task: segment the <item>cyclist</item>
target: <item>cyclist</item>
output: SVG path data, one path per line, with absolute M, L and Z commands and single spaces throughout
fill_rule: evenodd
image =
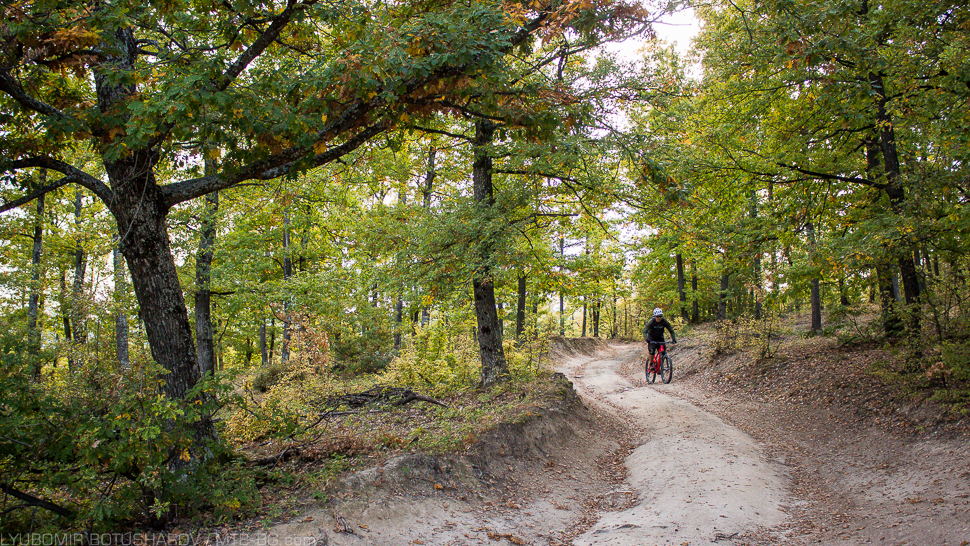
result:
M 657 342 L 664 342 L 664 329 L 669 330 L 672 338 L 672 342 L 676 343 L 676 336 L 670 323 L 664 318 L 662 309 L 655 308 L 652 314 L 652 318 L 647 322 L 643 332 L 644 339 L 648 342 L 649 352 L 652 358 L 657 349 L 657 345 L 649 343 L 650 341 Z

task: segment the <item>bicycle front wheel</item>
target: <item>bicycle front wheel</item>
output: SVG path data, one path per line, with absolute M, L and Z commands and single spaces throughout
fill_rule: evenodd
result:
M 646 379 L 647 383 L 651 384 L 655 382 L 656 375 L 657 375 L 655 370 L 651 370 L 652 364 L 652 357 L 646 357 L 644 360 L 644 367 Z
M 672 359 L 668 355 L 664 354 L 661 361 L 660 370 L 661 378 L 664 384 L 669 384 L 672 379 L 672 372 L 673 368 L 672 363 Z

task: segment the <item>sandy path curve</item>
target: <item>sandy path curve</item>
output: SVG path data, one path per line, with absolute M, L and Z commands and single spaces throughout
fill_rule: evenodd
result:
M 751 437 L 712 414 L 670 394 L 672 386 L 646 384 L 641 375 L 623 375 L 641 355 L 641 347 L 623 343 L 590 357 L 573 358 L 564 362 L 558 370 L 568 377 L 587 404 L 620 417 L 641 435 L 636 440 L 637 447 L 625 461 L 628 471 L 628 487 L 638 496 L 635 506 L 621 511 L 605 513 L 593 527 L 572 543 L 576 546 L 596 545 L 637 546 L 656 544 L 712 546 L 746 531 L 775 527 L 785 520 L 784 508 L 789 499 L 785 469 L 779 462 L 768 460 L 763 449 Z M 673 353 L 676 383 L 678 355 Z

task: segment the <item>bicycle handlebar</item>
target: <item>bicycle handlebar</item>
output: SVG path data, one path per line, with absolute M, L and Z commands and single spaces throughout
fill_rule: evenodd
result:
M 647 342 L 650 344 L 675 344 L 678 342 L 676 341 L 659 341 L 661 342 L 651 340 Z

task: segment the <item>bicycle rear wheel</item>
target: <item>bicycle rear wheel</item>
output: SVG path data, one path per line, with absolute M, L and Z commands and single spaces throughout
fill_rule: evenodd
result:
M 668 355 L 664 354 L 661 361 L 660 370 L 661 378 L 664 384 L 669 384 L 672 379 L 672 359 Z
M 655 382 L 656 375 L 656 371 L 651 371 L 652 356 L 648 356 L 644 358 L 644 367 L 646 379 L 647 383 L 651 384 Z

